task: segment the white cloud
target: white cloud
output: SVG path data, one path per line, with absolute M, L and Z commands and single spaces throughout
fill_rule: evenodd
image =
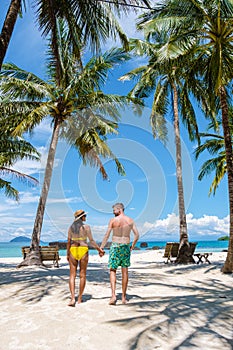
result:
M 229 216 L 225 216 L 227 217 L 221 219 L 216 216 L 213 216 L 203 215 L 203 217 L 199 218 L 198 219 L 194 218 L 192 214 L 188 214 L 187 216 L 187 220 L 188 228 L 191 232 L 194 231 L 198 234 L 202 236 L 207 235 L 222 235 L 229 234 Z
M 9 213 L 10 208 L 11 209 L 15 209 L 19 207 L 19 204 L 16 202 L 12 200 L 8 199 L 5 199 L 2 195 L 2 203 L 0 205 L 0 216 L 2 216 L 6 214 L 4 213 Z
M 41 159 L 37 161 L 35 160 L 25 160 L 27 159 L 17 161 L 12 168 L 13 169 L 19 172 L 29 175 L 35 174 L 39 173 L 43 171 L 45 167 L 47 159 L 47 149 L 44 147 L 38 147 L 37 149 L 38 151 L 41 155 Z
M 71 197 L 69 198 L 48 198 L 47 203 L 50 204 L 57 204 L 62 203 L 63 205 L 64 201 L 66 203 L 78 203 L 83 202 L 83 198 L 81 197 Z
M 33 137 L 35 138 L 39 138 L 36 136 L 40 135 L 39 136 L 43 135 L 47 137 L 51 135 L 52 131 L 51 125 L 51 121 L 48 117 L 47 119 L 43 119 L 43 121 L 34 129 L 33 134 L 34 134 Z
M 32 192 L 20 192 L 20 205 L 27 204 L 38 203 L 39 199 L 39 195 L 36 194 Z M 17 205 L 14 200 L 8 199 L 6 201 L 12 208 L 17 206 Z
M 27 236 L 27 235 L 24 228 L 20 227 L 16 229 L 14 233 L 15 238 L 16 237 L 23 236 L 23 237 Z
M 188 232 L 190 240 L 214 240 L 221 236 L 229 234 L 229 216 L 222 218 L 215 216 L 204 215 L 199 218 L 194 218 L 191 213 L 187 215 Z M 0 241 L 8 241 L 13 238 L 21 235 L 24 236 L 31 237 L 35 216 L 35 210 L 24 215 L 22 209 L 18 211 L 14 211 L 14 215 L 10 214 L 7 210 L 3 213 L 0 214 L 1 218 Z M 165 219 L 156 220 L 154 223 L 146 222 L 141 225 L 137 225 L 140 233 L 141 239 L 157 241 L 168 240 L 179 240 L 179 217 L 173 213 L 168 215 Z M 72 220 L 72 215 L 65 216 L 59 215 L 58 211 L 55 216 L 51 218 L 45 213 L 41 238 L 45 242 L 60 240 L 66 240 L 68 228 Z M 101 241 L 107 229 L 107 224 L 103 225 L 91 225 L 93 236 L 96 241 Z M 28 199 L 29 202 L 30 195 Z
M 219 218 L 216 216 L 203 215 L 202 217 L 198 218 L 194 218 L 193 214 L 189 213 L 186 217 L 189 236 L 193 239 L 197 238 L 206 240 L 211 239 L 216 239 L 221 236 L 229 234 L 229 215 L 224 218 Z M 142 227 L 142 232 L 145 234 L 145 238 L 150 237 L 155 240 L 166 240 L 168 237 L 177 239 L 179 234 L 179 217 L 173 213 L 168 215 L 165 219 L 156 220 L 156 223 L 145 222 Z
M 31 175 L 39 173 L 42 169 L 42 164 L 39 162 L 41 161 L 25 160 L 20 160 L 19 162 L 18 160 L 12 168 L 14 170 L 27 175 Z

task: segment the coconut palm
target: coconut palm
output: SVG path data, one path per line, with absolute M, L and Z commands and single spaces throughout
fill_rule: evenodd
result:
M 196 72 L 202 76 L 208 86 L 207 93 L 210 97 L 214 93 L 220 100 L 221 115 L 226 156 L 226 162 L 228 182 L 229 204 L 230 228 L 230 235 L 228 251 L 226 260 L 222 269 L 224 273 L 233 273 L 233 153 L 228 111 L 229 100 L 228 87 L 232 80 L 233 76 L 233 4 L 231 0 L 215 0 L 211 1 L 199 0 L 166 0 L 155 6 L 152 11 L 144 16 L 141 21 L 142 24 L 148 23 L 149 27 L 165 27 L 173 33 L 164 47 L 163 53 L 170 51 L 175 57 L 187 53 L 192 46 L 196 44 L 195 60 Z
M 153 34 L 153 43 L 140 40 L 131 40 L 131 48 L 134 52 L 148 57 L 148 64 L 137 68 L 123 76 L 121 80 L 132 79 L 138 79 L 137 83 L 131 92 L 131 95 L 139 98 L 146 98 L 153 93 L 152 109 L 150 119 L 154 137 L 158 137 L 162 140 L 166 140 L 166 121 L 165 117 L 169 115 L 169 106 L 172 110 L 172 116 L 174 129 L 176 152 L 176 173 L 178 194 L 179 212 L 180 240 L 182 246 L 183 241 L 188 242 L 188 236 L 184 195 L 184 190 L 182 172 L 182 158 L 180 132 L 180 120 L 182 120 L 189 132 L 189 136 L 191 140 L 197 139 L 199 141 L 198 127 L 196 121 L 195 112 L 190 97 L 191 92 L 199 98 L 203 103 L 203 108 L 205 105 L 205 113 L 209 112 L 208 105 L 205 100 L 205 95 L 202 82 L 195 79 L 186 73 L 184 67 L 188 57 L 174 60 L 169 59 L 160 63 L 158 53 L 161 46 L 166 39 L 166 34 L 158 32 Z M 180 262 L 188 262 L 190 256 L 180 257 Z
M 1 71 L 2 64 L 9 44 L 17 18 L 20 12 L 22 1 L 23 0 L 11 0 L 3 25 L 0 36 L 0 69 Z
M 198 146 L 195 151 L 196 158 L 198 158 L 203 151 L 208 151 L 213 157 L 204 162 L 201 168 L 198 176 L 198 180 L 202 180 L 204 176 L 210 175 L 211 172 L 215 171 L 215 176 L 210 187 L 209 192 L 209 196 L 211 193 L 215 194 L 218 187 L 221 181 L 226 173 L 226 158 L 224 144 L 224 137 L 220 135 L 216 134 L 206 133 L 200 133 L 200 137 L 208 139 L 204 143 Z
M 78 63 L 72 46 L 67 39 L 69 33 L 65 30 L 64 23 L 58 25 L 57 35 L 62 72 L 59 86 L 57 82 L 56 60 L 51 49 L 48 64 L 49 81 L 45 81 L 32 74 L 21 69 L 12 64 L 5 65 L 1 75 L 0 89 L 2 90 L 2 96 L 0 107 L 5 116 L 0 119 L 0 127 L 6 128 L 16 135 L 21 135 L 26 132 L 31 132 L 45 118 L 50 117 L 53 130 L 46 166 L 43 185 L 37 211 L 32 237 L 31 248 L 31 253 L 23 264 L 41 264 L 38 252 L 44 212 L 50 184 L 57 144 L 59 137 L 64 137 L 77 149 L 84 163 L 88 163 L 92 166 L 98 166 L 104 178 L 108 177 L 100 158 L 111 158 L 115 161 L 118 171 L 123 174 L 124 170 L 105 142 L 108 134 L 117 132 L 117 121 L 120 115 L 119 110 L 130 100 L 123 96 L 106 94 L 101 91 L 101 87 L 105 84 L 109 70 L 128 59 L 128 55 L 121 49 L 112 49 L 104 54 L 93 58 L 83 66 Z
M 48 1 L 42 0 L 33 0 L 31 2 L 34 6 L 39 26 L 44 36 L 53 33 L 52 38 L 54 52 L 57 52 L 56 37 L 56 20 L 60 18 L 66 19 L 70 30 L 69 40 L 77 41 L 77 34 L 78 40 L 89 42 L 94 49 L 99 49 L 101 42 L 105 40 L 110 36 L 114 38 L 118 35 L 124 44 L 127 45 L 127 39 L 114 15 L 115 12 L 119 17 L 123 13 L 127 13 L 131 10 L 141 6 L 149 7 L 149 0 L 119 0 L 114 1 L 78 0 L 74 1 L 68 0 L 62 0 L 58 1 L 52 0 Z M 0 36 L 0 71 L 14 28 L 15 24 L 19 15 L 22 10 L 22 3 L 25 7 L 25 0 L 11 0 L 9 6 L 8 11 L 2 29 Z
M 200 180 L 202 180 L 204 176 L 208 176 L 213 172 L 215 172 L 215 175 L 209 190 L 209 195 L 215 195 L 217 189 L 220 183 L 227 172 L 226 163 L 226 155 L 225 150 L 224 137 L 219 133 L 212 133 L 209 131 L 212 129 L 216 132 L 215 127 L 211 122 L 208 128 L 208 132 L 200 133 L 200 138 L 206 140 L 195 149 L 195 155 L 196 159 L 199 158 L 202 153 L 206 151 L 213 157 L 204 162 L 200 170 L 198 178 Z M 233 135 L 233 126 L 232 119 L 233 121 L 232 106 L 229 110 L 230 121 L 231 135 Z M 218 123 L 221 127 L 221 120 L 218 120 Z
M 5 179 L 13 178 L 31 184 L 37 184 L 38 182 L 34 177 L 27 175 L 12 168 L 17 161 L 22 159 L 39 160 L 39 154 L 35 148 L 31 144 L 24 140 L 20 138 L 14 138 L 10 135 L 2 134 L 0 137 L 0 189 L 4 191 L 6 196 L 15 199 L 17 202 L 19 199 L 19 194 L 18 190 L 14 188 L 11 182 Z

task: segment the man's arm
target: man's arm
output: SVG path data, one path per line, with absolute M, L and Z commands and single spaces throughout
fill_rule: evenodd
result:
M 131 246 L 131 250 L 133 250 L 139 238 L 139 233 L 137 228 L 134 222 L 133 225 L 132 229 L 134 234 L 134 238 L 133 242 Z
M 112 218 L 109 222 L 108 228 L 104 237 L 103 238 L 102 242 L 100 246 L 103 250 L 109 238 L 111 231 L 113 227 L 112 226 L 112 220 L 113 220 Z
M 98 254 L 104 255 L 104 251 L 100 248 L 94 239 L 92 235 L 91 229 L 89 225 L 85 225 L 85 229 L 86 233 L 91 245 L 100 253 Z

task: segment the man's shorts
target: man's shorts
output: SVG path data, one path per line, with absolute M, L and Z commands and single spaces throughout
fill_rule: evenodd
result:
M 113 242 L 111 245 L 109 255 L 109 260 L 108 267 L 115 270 L 116 269 L 120 266 L 124 268 L 125 266 L 125 268 L 130 266 L 130 255 L 131 253 L 130 248 L 130 244 L 121 244 Z

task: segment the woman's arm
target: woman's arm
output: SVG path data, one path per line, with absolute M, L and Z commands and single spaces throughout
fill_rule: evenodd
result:
M 67 260 L 69 261 L 70 252 L 71 240 L 71 236 L 70 227 L 68 231 L 67 246 Z
M 105 252 L 104 252 L 102 248 L 99 247 L 99 246 L 94 239 L 92 235 L 91 229 L 90 226 L 86 225 L 85 224 L 85 229 L 86 233 L 91 245 L 98 251 L 100 255 L 104 255 Z

